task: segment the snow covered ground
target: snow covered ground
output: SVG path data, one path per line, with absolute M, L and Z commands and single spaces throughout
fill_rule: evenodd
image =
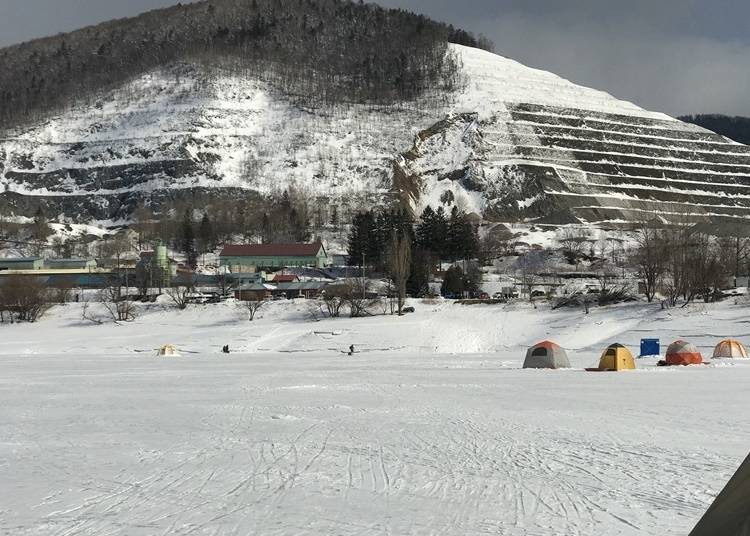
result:
M 415 315 L 313 321 L 304 302 L 275 302 L 252 322 L 234 305 L 196 306 L 182 312 L 153 304 L 133 324 L 97 326 L 80 320 L 79 304 L 58 307 L 36 325 L 0 326 L 0 534 L 31 535 L 419 534 L 586 535 L 686 535 L 747 453 L 750 436 L 750 364 L 734 362 L 668 370 L 654 368 L 654 359 L 638 361 L 639 371 L 614 374 L 585 373 L 607 343 L 622 342 L 635 350 L 641 337 L 659 336 L 663 343 L 685 336 L 707 354 L 719 339 L 730 335 L 750 342 L 746 305 L 729 303 L 668 311 L 643 304 L 593 310 L 591 315 L 519 304 L 504 306 L 468 306 L 414 301 Z M 575 371 L 521 371 L 526 346 L 543 338 L 552 338 L 568 349 Z M 154 349 L 169 342 L 179 347 L 181 358 L 156 358 Z M 344 352 L 351 343 L 360 352 L 349 358 Z M 234 351 L 229 356 L 219 353 L 225 343 Z

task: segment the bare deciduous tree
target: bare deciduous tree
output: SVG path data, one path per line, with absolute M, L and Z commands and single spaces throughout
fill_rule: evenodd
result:
M 563 227 L 558 233 L 557 238 L 558 242 L 565 252 L 567 252 L 574 257 L 581 255 L 586 248 L 587 244 L 591 243 L 590 230 L 580 227 Z
M 192 292 L 192 287 L 186 285 L 179 284 L 165 289 L 165 293 L 176 306 L 178 309 L 182 310 L 186 309 L 189 302 L 189 297 Z
M 185 310 L 190 300 L 190 296 L 193 292 L 195 288 L 195 278 L 192 276 L 183 276 L 172 286 L 166 289 L 165 288 L 165 293 L 180 310 Z
M 369 296 L 369 284 L 366 278 L 357 278 L 356 280 L 350 281 L 345 286 L 346 293 L 344 299 L 345 304 L 349 307 L 350 317 L 356 318 L 370 315 L 370 308 L 377 304 L 377 299 Z
M 636 236 L 638 247 L 635 257 L 638 266 L 642 277 L 645 289 L 645 294 L 648 302 L 652 302 L 656 294 L 657 290 L 665 271 L 667 258 L 666 243 L 662 232 L 654 227 L 644 223 L 637 231 Z
M 397 309 L 399 317 L 403 315 L 403 308 L 406 296 L 406 283 L 410 275 L 412 255 L 411 254 L 411 243 L 408 237 L 404 236 L 400 236 L 394 231 L 391 237 L 388 254 L 388 264 L 390 276 L 395 285 L 398 299 L 397 304 Z
M 329 285 L 325 291 L 322 297 L 324 303 L 329 317 L 333 318 L 337 318 L 340 316 L 341 310 L 345 303 L 345 298 L 348 293 L 346 285 L 339 284 L 335 285 Z
M 10 323 L 19 322 L 35 322 L 50 308 L 50 302 L 48 290 L 40 281 L 33 277 L 13 275 L 5 278 L 0 286 L 0 321 L 5 322 L 6 318 Z
M 134 303 L 121 294 L 121 287 L 112 285 L 103 289 L 99 293 L 99 300 L 110 317 L 115 323 L 122 322 L 129 322 L 135 320 L 137 316 L 137 312 Z
M 219 294 L 223 297 L 227 296 L 236 288 L 237 284 L 237 280 L 229 273 L 225 271 L 220 271 L 215 277 L 215 284 Z
M 256 315 L 263 307 L 267 305 L 268 300 L 253 300 L 249 301 L 243 302 L 243 305 L 249 315 L 249 321 L 253 321 Z
M 61 280 L 56 286 L 56 288 L 52 289 L 50 293 L 51 301 L 62 304 L 68 303 L 71 299 L 73 292 L 74 287 L 71 281 L 67 280 Z
M 368 280 L 361 278 L 357 278 L 336 283 L 335 285 L 329 285 L 326 289 L 323 300 L 329 316 L 333 318 L 339 317 L 344 307 L 348 307 L 350 317 L 355 318 L 369 315 L 371 308 L 376 306 L 379 300 L 370 296 Z
M 547 265 L 547 261 L 544 252 L 532 251 L 519 258 L 515 265 L 515 272 L 520 281 L 523 288 L 527 291 L 530 301 L 533 301 L 533 287 L 539 281 L 541 272 L 543 272 Z

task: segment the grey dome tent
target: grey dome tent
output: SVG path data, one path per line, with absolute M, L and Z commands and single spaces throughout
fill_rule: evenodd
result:
M 749 456 L 719 495 L 693 530 L 689 536 L 750 536 L 750 456 Z
M 544 341 L 532 347 L 527 352 L 523 368 L 544 368 L 549 369 L 570 368 L 571 366 L 567 355 L 564 349 L 555 343 L 550 341 Z

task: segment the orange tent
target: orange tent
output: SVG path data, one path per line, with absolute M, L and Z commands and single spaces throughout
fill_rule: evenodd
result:
M 737 340 L 728 339 L 721 342 L 715 347 L 712 357 L 715 359 L 722 358 L 748 358 L 748 353 L 744 345 Z
M 677 340 L 668 347 L 666 355 L 666 365 L 671 366 L 702 364 L 703 362 L 703 358 L 699 350 L 692 344 L 682 340 Z

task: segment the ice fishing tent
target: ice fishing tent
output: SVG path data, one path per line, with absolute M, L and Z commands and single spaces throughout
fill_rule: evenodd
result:
M 715 347 L 712 357 L 715 359 L 726 358 L 748 358 L 748 354 L 746 349 L 742 343 L 736 340 L 728 339 L 721 342 Z
M 564 349 L 555 343 L 550 341 L 543 341 L 528 349 L 524 363 L 523 368 L 549 369 L 570 368 L 571 366 L 567 355 Z
M 750 457 L 748 457 L 718 496 L 689 536 L 750 536 Z
M 167 344 L 158 349 L 158 356 L 170 357 L 174 357 L 179 356 L 179 354 L 176 347 L 170 344 Z
M 613 371 L 632 370 L 636 368 L 633 356 L 629 349 L 621 344 L 617 343 L 609 346 L 602 354 L 598 368 L 588 370 L 603 371 Z
M 665 360 L 666 365 L 671 366 L 702 364 L 703 360 L 701 353 L 693 344 L 682 340 L 679 340 L 674 342 L 668 347 Z

